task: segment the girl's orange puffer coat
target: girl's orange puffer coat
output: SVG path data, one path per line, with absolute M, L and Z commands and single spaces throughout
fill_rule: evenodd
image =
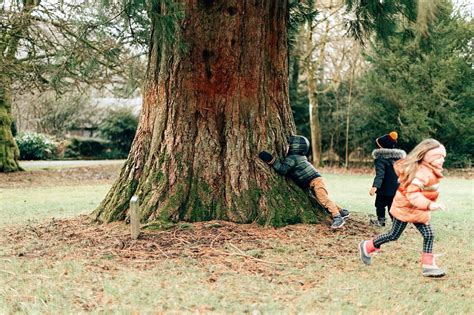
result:
M 418 169 L 414 178 L 410 183 L 401 184 L 396 192 L 390 212 L 394 217 L 401 221 L 406 222 L 429 224 L 431 211 L 429 209 L 430 204 L 436 201 L 439 195 L 438 188 L 439 181 L 443 176 L 440 171 L 429 164 L 430 163 L 423 162 L 418 167 Z M 394 167 L 397 175 L 401 174 L 396 162 Z

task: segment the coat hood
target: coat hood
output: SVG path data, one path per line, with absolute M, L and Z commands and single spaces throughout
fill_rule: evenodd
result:
M 303 156 L 307 155 L 307 154 L 309 150 L 309 141 L 306 137 L 302 136 L 294 135 L 296 136 L 290 136 L 289 139 L 289 146 L 288 155 L 303 155 Z
M 372 157 L 375 159 L 381 158 L 388 159 L 401 159 L 406 157 L 406 153 L 404 150 L 398 149 L 388 149 L 382 148 L 380 149 L 375 149 L 372 153 Z

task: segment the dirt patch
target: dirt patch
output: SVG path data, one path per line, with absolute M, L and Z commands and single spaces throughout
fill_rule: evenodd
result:
M 39 186 L 45 187 L 60 186 L 88 185 L 111 184 L 118 175 L 120 170 L 121 165 L 105 165 L 99 166 L 56 169 L 44 169 L 11 173 L 0 173 L 0 188 L 38 187 Z
M 371 236 L 376 232 L 373 228 L 359 219 L 350 219 L 344 228 L 336 231 L 332 230 L 325 224 L 311 225 L 299 224 L 276 229 L 263 227 L 253 224 L 237 224 L 220 221 L 201 222 L 192 224 L 182 223 L 168 230 L 160 231 L 143 231 L 138 240 L 132 240 L 129 235 L 129 226 L 123 223 L 102 224 L 94 223 L 89 216 L 81 216 L 72 219 L 52 220 L 42 224 L 7 228 L 0 232 L 0 237 L 7 248 L 7 256 L 17 256 L 27 258 L 38 258 L 57 260 L 67 260 L 84 259 L 90 261 L 93 266 L 97 260 L 107 260 L 116 264 L 134 266 L 138 264 L 141 269 L 154 267 L 157 262 L 165 260 L 178 260 L 188 258 L 196 259 L 206 265 L 210 264 L 230 269 L 263 274 L 274 272 L 274 267 L 288 265 L 304 267 L 308 251 L 316 259 L 343 259 L 348 256 L 354 256 L 358 249 L 354 246 L 348 246 L 348 242 L 355 242 L 365 237 Z M 109 269 L 114 268 L 112 264 L 101 264 L 100 268 Z

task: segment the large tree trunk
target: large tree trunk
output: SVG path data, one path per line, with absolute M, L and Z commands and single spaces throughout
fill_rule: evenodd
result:
M 18 162 L 19 156 L 19 150 L 11 131 L 11 126 L 13 121 L 11 109 L 11 97 L 8 86 L 4 81 L 0 79 L 0 172 L 13 172 L 21 170 Z
M 250 222 L 278 226 L 299 222 L 316 222 L 318 217 L 303 191 L 277 174 L 256 157 L 260 150 L 268 150 L 281 157 L 286 148 L 287 136 L 294 132 L 295 128 L 288 100 L 287 33 L 288 10 L 286 1 L 190 1 L 185 7 L 185 17 L 180 23 L 179 43 L 168 45 L 158 42 L 155 22 L 151 41 L 147 81 L 140 123 L 128 158 L 118 179 L 95 213 L 98 220 L 105 221 L 121 220 L 127 218 L 129 198 L 134 194 L 138 195 L 142 223 L 157 220 L 181 220 L 194 221 L 220 219 L 236 222 Z

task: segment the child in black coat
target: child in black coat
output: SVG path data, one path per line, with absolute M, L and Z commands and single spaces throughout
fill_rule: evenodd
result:
M 370 220 L 370 223 L 380 227 L 385 226 L 385 210 L 389 211 L 394 197 L 399 185 L 397 176 L 392 165 L 399 159 L 406 157 L 406 151 L 394 148 L 397 143 L 398 135 L 395 131 L 390 132 L 390 133 L 380 137 L 375 140 L 377 149 L 372 152 L 376 173 L 369 195 L 377 194 L 375 201 L 376 212 L 377 216 L 377 220 Z

